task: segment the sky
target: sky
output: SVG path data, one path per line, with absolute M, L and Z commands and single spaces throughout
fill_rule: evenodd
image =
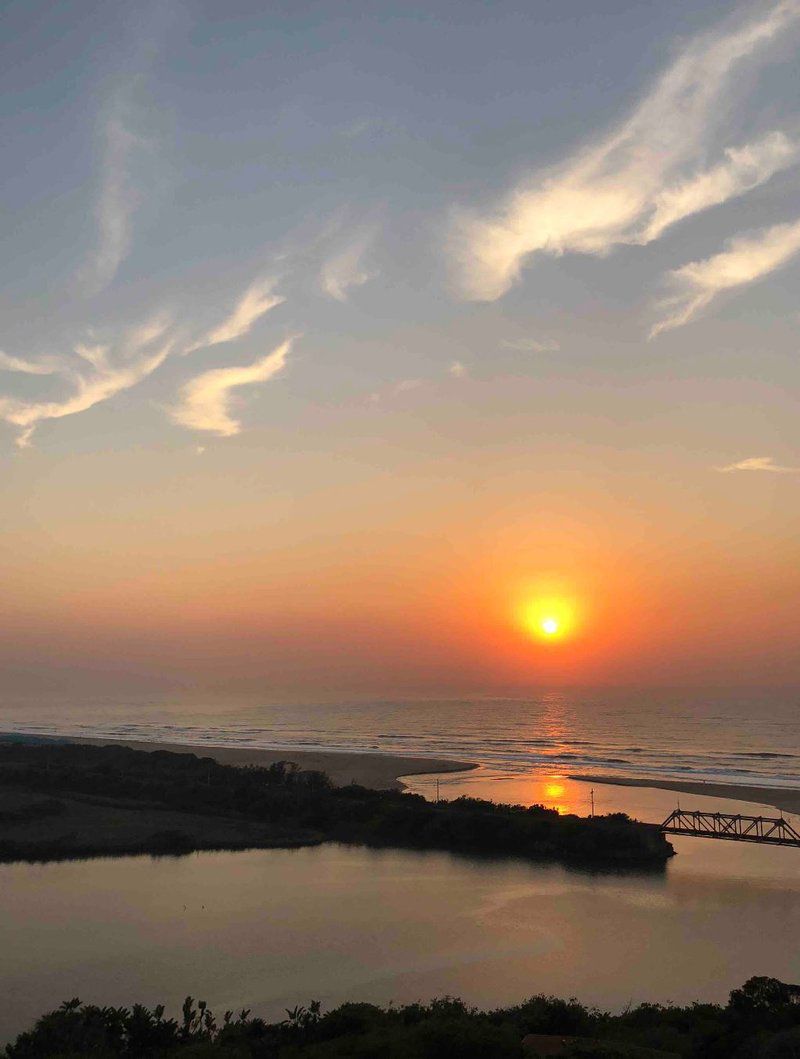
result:
M 2 694 L 240 693 L 263 699 L 519 692 L 546 685 L 800 686 L 797 293 L 800 270 L 800 112 L 796 96 L 800 3 L 631 0 L 283 3 L 181 0 L 125 5 L 79 0 L 7 3 L 0 61 L 4 164 L 0 268 L 0 662 Z M 554 607 L 570 617 L 563 636 L 534 636 L 524 615 Z

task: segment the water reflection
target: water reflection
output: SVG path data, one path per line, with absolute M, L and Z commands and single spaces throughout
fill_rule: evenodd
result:
M 684 808 L 754 815 L 778 815 L 778 810 L 757 803 L 699 795 L 680 794 L 655 788 L 601 784 L 575 780 L 563 775 L 544 775 L 527 771 L 513 775 L 484 767 L 473 771 L 439 776 L 441 798 L 455 798 L 463 795 L 516 804 L 542 804 L 564 813 L 589 814 L 593 801 L 597 815 L 623 811 L 638 820 L 661 823 L 680 802 Z M 788 848 L 778 848 L 706 839 L 669 836 L 678 856 L 668 862 L 667 873 L 683 876 L 691 871 L 697 876 L 744 880 L 749 879 L 795 886 L 800 878 L 800 851 Z M 437 777 L 431 776 L 404 777 L 404 782 L 410 790 L 428 797 L 435 791 Z
M 409 790 L 427 797 L 435 796 L 438 779 L 441 798 L 456 798 L 462 795 L 515 804 L 531 805 L 536 804 L 583 816 L 589 815 L 593 808 L 597 815 L 623 811 L 636 819 L 656 823 L 662 822 L 677 805 L 705 810 L 758 815 L 779 815 L 778 811 L 762 805 L 733 799 L 684 794 L 648 787 L 637 787 L 578 780 L 557 772 L 521 770 L 515 774 L 483 766 L 475 770 L 459 773 L 404 777 L 403 781 Z
M 785 942 L 800 925 L 800 884 L 798 851 L 684 839 L 667 872 L 650 875 L 588 873 L 515 861 L 474 861 L 441 853 L 378 851 L 329 845 L 307 850 L 196 854 L 175 860 L 143 858 L 0 867 L 0 985 L 5 1001 L 0 1016 L 0 1039 L 19 1029 L 47 1007 L 73 995 L 101 1003 L 164 1002 L 174 1011 L 188 992 L 205 998 L 220 1010 L 244 1005 L 267 1017 L 279 1017 L 285 1007 L 319 997 L 327 1007 L 347 999 L 402 1002 L 449 993 L 481 1005 L 509 1004 L 542 990 L 616 1008 L 643 1000 L 720 999 L 752 974 L 768 974 L 794 982 L 800 975 L 800 954 Z
M 543 789 L 544 799 L 542 803 L 549 807 L 557 810 L 560 814 L 564 814 L 574 812 L 564 800 L 566 791 L 564 783 L 560 781 L 560 777 L 552 777 L 545 780 L 543 784 Z
M 556 808 L 561 813 L 572 813 L 584 816 L 591 814 L 593 789 L 596 813 L 629 811 L 619 808 L 620 799 L 616 794 L 619 788 L 610 788 L 577 781 L 557 772 L 521 772 L 514 774 L 484 766 L 474 771 L 436 776 L 429 775 L 404 777 L 403 781 L 410 790 L 428 797 L 435 796 L 438 781 L 441 798 L 455 798 L 462 795 L 524 805 L 540 804 L 550 808 Z M 633 805 L 637 798 L 633 796 L 621 799 L 628 805 Z

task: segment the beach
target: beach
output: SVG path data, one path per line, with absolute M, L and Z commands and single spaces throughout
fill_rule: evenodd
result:
M 192 745 L 169 742 L 70 737 L 70 741 L 98 745 L 122 745 L 136 750 L 193 753 L 201 757 L 210 757 L 221 764 L 242 766 L 253 765 L 266 767 L 278 761 L 293 761 L 303 770 L 315 770 L 325 772 L 336 786 L 353 782 L 374 789 L 406 789 L 400 777 L 417 775 L 465 772 L 481 767 L 476 763 L 451 759 L 365 752 L 219 747 L 204 744 Z M 775 788 L 766 786 L 629 777 L 608 775 L 573 774 L 569 778 L 582 782 L 673 791 L 680 793 L 763 804 L 783 812 L 800 814 L 800 790 L 793 788 Z
M 771 787 L 709 782 L 676 781 L 648 778 L 635 778 L 576 774 L 569 777 L 579 781 L 620 786 L 640 787 L 674 791 L 680 793 L 764 804 L 787 813 L 800 814 L 800 790 L 792 788 L 775 788 Z
M 81 737 L 70 737 L 68 741 L 96 745 L 119 745 L 142 751 L 167 751 L 175 753 L 193 753 L 201 757 L 209 757 L 224 765 L 267 767 L 278 761 L 292 761 L 304 770 L 314 770 L 326 773 L 332 782 L 338 786 L 354 783 L 374 789 L 405 789 L 399 777 L 431 773 L 450 773 L 470 770 L 479 767 L 474 763 L 447 759 L 374 753 L 338 751 L 304 751 L 293 749 L 238 748 L 159 742 Z

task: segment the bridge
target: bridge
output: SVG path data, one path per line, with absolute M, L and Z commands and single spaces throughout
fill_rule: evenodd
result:
M 660 827 L 662 833 L 767 844 L 800 848 L 800 833 L 783 817 L 776 818 L 675 809 Z

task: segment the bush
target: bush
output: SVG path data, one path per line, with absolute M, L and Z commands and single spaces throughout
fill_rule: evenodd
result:
M 449 997 L 397 1008 L 350 1002 L 323 1014 L 317 1001 L 288 1011 L 284 1020 L 270 1024 L 242 1010 L 236 1017 L 228 1011 L 219 1022 L 205 1004 L 187 997 L 179 1019 L 164 1018 L 164 1009 L 99 1007 L 71 1000 L 39 1019 L 32 1029 L 20 1035 L 2 1054 L 9 1059 L 305 1059 L 521 1059 L 523 1037 L 529 1033 L 577 1038 L 569 1055 L 588 1059 L 639 1059 L 674 1056 L 686 1059 L 794 1059 L 800 1052 L 800 988 L 768 978 L 755 978 L 733 992 L 727 1007 L 700 1003 L 683 1008 L 646 1004 L 616 1016 L 587 1008 L 576 1001 L 538 995 L 514 1007 L 483 1013 Z

